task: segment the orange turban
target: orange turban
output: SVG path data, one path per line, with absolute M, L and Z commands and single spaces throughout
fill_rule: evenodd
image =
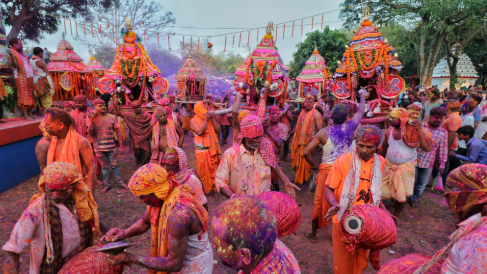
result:
M 401 121 L 401 128 L 405 127 L 404 126 L 408 121 L 411 114 L 405 109 L 403 108 L 394 108 L 389 114 L 390 117 L 395 118 L 399 118 Z
M 394 108 L 389 114 L 390 117 L 395 118 L 399 118 L 401 121 L 401 132 L 402 138 L 405 144 L 410 147 L 419 147 L 420 143 L 419 133 L 413 126 L 408 123 L 409 118 L 411 114 L 407 110 L 403 108 Z M 429 137 L 432 142 L 432 134 L 425 130 L 424 132 L 428 138 Z
M 62 162 L 53 162 L 45 168 L 38 184 L 41 194 L 37 194 L 32 197 L 30 202 L 32 202 L 39 197 L 45 192 L 45 187 L 52 189 L 64 188 L 71 185 L 74 185 L 74 190 L 72 195 L 78 215 L 80 221 L 92 227 L 97 231 L 99 231 L 98 207 L 91 192 L 83 181 L 82 175 L 74 164 Z
M 160 166 L 156 164 L 147 164 L 137 169 L 137 170 L 132 177 L 128 185 L 131 191 L 134 195 L 138 197 L 148 195 L 153 193 L 161 200 L 165 201 L 171 192 L 173 188 L 168 181 L 168 174 L 166 170 Z

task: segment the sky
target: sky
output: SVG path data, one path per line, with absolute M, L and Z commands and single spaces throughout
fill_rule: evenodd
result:
M 296 20 L 295 25 L 301 25 L 301 18 L 328 12 L 324 16 L 324 26 L 328 25 L 332 29 L 341 28 L 342 23 L 339 17 L 339 5 L 344 1 L 316 0 L 299 1 L 295 0 L 248 0 L 244 1 L 212 0 L 203 1 L 199 0 L 154 0 L 163 6 L 162 12 L 171 11 L 177 20 L 175 26 L 171 31 L 176 33 L 207 36 L 230 33 L 241 30 L 220 30 L 177 28 L 181 27 L 214 28 L 243 28 L 242 43 L 247 42 L 248 36 L 248 29 L 262 27 L 259 31 L 259 42 L 265 34 L 265 28 L 270 20 L 275 24 Z M 291 38 L 292 22 L 286 23 L 284 40 L 282 37 L 283 33 L 283 25 L 277 26 L 277 40 L 276 45 L 285 64 L 292 60 L 292 55 L 296 50 L 296 45 L 300 42 L 304 41 L 306 33 L 321 28 L 322 15 L 314 17 L 314 27 L 311 31 L 311 18 L 304 19 L 303 36 L 300 28 L 295 26 L 293 39 Z M 29 42 L 25 45 L 31 47 L 37 46 L 46 47 L 54 53 L 65 27 L 61 24 L 57 33 L 52 35 L 46 35 L 39 43 Z M 70 34 L 65 37 L 74 48 L 75 52 L 87 62 L 89 58 L 88 48 L 73 38 Z M 235 34 L 235 44 L 232 48 L 233 34 L 227 36 L 227 42 L 226 51 L 243 55 L 247 55 L 246 49 L 238 47 L 239 34 Z M 224 49 L 225 36 L 210 37 L 209 41 L 214 45 L 213 50 L 218 52 Z M 250 32 L 250 43 L 255 47 L 257 43 L 257 31 Z M 171 47 L 179 44 L 183 36 L 177 35 L 171 38 Z M 161 47 L 167 47 L 167 39 L 161 39 Z M 185 36 L 185 43 L 189 42 L 190 36 Z M 197 37 L 193 37 L 193 44 L 197 41 Z

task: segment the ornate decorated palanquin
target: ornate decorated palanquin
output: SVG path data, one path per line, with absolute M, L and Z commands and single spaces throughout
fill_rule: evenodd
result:
M 193 102 L 200 101 L 204 99 L 206 90 L 205 90 L 207 78 L 204 74 L 202 70 L 199 66 L 196 60 L 192 59 L 192 55 L 189 55 L 189 58 L 184 62 L 182 67 L 179 70 L 175 77 L 177 84 L 178 88 L 177 97 L 177 101 L 182 102 Z
M 351 40 L 350 46 L 346 45 L 346 50 L 341 61 L 334 75 L 335 81 L 333 85 L 333 91 L 336 99 L 340 101 L 357 105 L 356 101 L 359 97 L 357 93 L 361 88 L 367 89 L 371 95 L 367 103 L 368 111 L 368 118 L 386 117 L 395 100 L 406 87 L 404 81 L 398 74 L 402 67 L 397 55 L 392 55 L 394 49 L 382 35 L 379 30 L 381 26 L 375 26 L 368 20 L 369 12 L 368 7 L 364 7 L 364 19 L 359 30 L 353 30 L 354 35 Z
M 152 62 L 145 50 L 141 42 L 143 40 L 132 31 L 131 21 L 128 17 L 125 21 L 125 28 L 122 28 L 121 35 L 124 40 L 124 44 L 119 44 L 116 50 L 116 55 L 113 64 L 109 69 L 105 70 L 104 77 L 99 80 L 98 87 L 100 92 L 104 93 L 108 92 L 112 93 L 116 91 L 128 94 L 132 93 L 134 99 L 138 99 L 141 94 L 156 99 L 167 91 L 169 85 L 166 79 L 160 76 L 160 71 Z
M 94 99 L 96 95 L 94 87 L 93 76 L 93 72 L 83 63 L 83 59 L 76 54 L 73 50 L 73 48 L 70 43 L 66 40 L 63 33 L 63 37 L 58 45 L 57 50 L 50 58 L 50 62 L 47 66 L 55 86 L 56 94 L 52 97 L 56 101 L 60 101 L 69 100 L 73 97 L 79 94 L 83 94 L 92 99 Z
M 256 111 L 259 116 L 265 115 L 265 109 L 271 105 L 284 105 L 287 94 L 287 87 L 289 82 L 289 78 L 275 44 L 274 38 L 272 35 L 273 25 L 271 22 L 266 29 L 266 34 L 241 67 L 237 68 L 236 73 L 236 77 L 234 81 L 234 87 L 237 92 L 243 92 L 246 96 L 246 101 L 241 107 L 252 111 Z
M 99 86 L 99 79 L 103 77 L 104 77 L 105 68 L 103 66 L 99 61 L 97 61 L 90 51 L 90 59 L 88 63 L 85 65 L 92 71 L 93 71 L 94 76 L 93 74 L 94 81 L 93 79 L 94 88 L 98 88 Z
M 7 92 L 14 87 L 15 83 L 14 82 L 13 74 L 13 70 L 7 58 L 7 48 L 6 31 L 3 18 L 3 15 L 0 9 L 0 76 L 2 79 L 7 89 Z
M 331 89 L 333 82 L 333 80 L 329 69 L 326 65 L 325 59 L 320 55 L 316 47 L 313 53 L 307 61 L 299 76 L 295 78 L 299 82 L 298 91 L 298 97 L 303 98 L 310 94 L 318 95 L 318 99 L 324 91 Z

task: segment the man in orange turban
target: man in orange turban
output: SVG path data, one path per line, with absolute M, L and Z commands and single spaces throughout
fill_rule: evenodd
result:
M 430 152 L 432 148 L 431 140 L 432 134 L 425 132 L 420 121 L 418 120 L 409 121 L 411 115 L 405 108 L 394 108 L 389 114 L 389 123 L 391 126 L 387 131 L 381 147 L 378 153 L 386 159 L 382 180 L 382 194 L 381 198 L 387 200 L 393 198 L 396 200 L 395 210 L 394 214 L 398 216 L 406 203 L 407 198 L 413 195 L 415 176 L 415 170 L 417 162 L 417 147 L 426 152 Z
M 295 130 L 295 133 L 291 147 L 292 164 L 293 170 L 296 170 L 295 183 L 302 184 L 308 180 L 311 174 L 311 167 L 304 157 L 304 150 L 311 141 L 316 133 L 320 131 L 323 127 L 323 118 L 319 111 L 314 108 L 315 99 L 312 95 L 308 95 L 304 102 L 304 107 L 299 116 Z
M 129 228 L 124 230 L 117 228 L 111 230 L 102 238 L 111 243 L 142 234 L 150 229 L 151 233 L 150 257 L 123 252 L 115 256 L 108 256 L 108 262 L 113 265 L 128 263 L 133 263 L 147 268 L 151 274 L 172 272 L 185 273 L 195 273 L 212 274 L 213 252 L 207 235 L 208 221 L 208 213 L 198 201 L 193 190 L 187 185 L 178 185 L 173 177 L 172 172 L 168 174 L 166 170 L 157 164 L 148 164 L 139 168 L 132 177 L 128 185 L 133 194 L 147 205 L 146 211 L 142 218 Z
M 219 155 L 221 154 L 221 150 L 218 137 L 221 132 L 220 127 L 216 121 L 213 112 L 208 112 L 206 107 L 202 101 L 196 103 L 194 109 L 195 115 L 190 122 L 191 129 L 195 134 L 194 141 L 196 150 L 195 153 L 196 163 L 198 172 L 205 186 L 206 194 L 215 189 L 215 177 L 216 171 L 220 162 Z
M 54 162 L 46 167 L 39 181 L 39 188 L 42 193 L 35 195 L 13 229 L 10 239 L 3 247 L 7 254 L 7 259 L 4 266 L 6 273 L 19 273 L 19 254 L 23 253 L 24 248 L 30 245 L 30 273 L 56 273 L 60 270 L 64 263 L 87 247 L 92 245 L 93 231 L 99 232 L 98 207 L 91 192 L 83 181 L 82 176 L 75 164 L 60 162 Z M 72 226 L 77 223 L 77 227 Z

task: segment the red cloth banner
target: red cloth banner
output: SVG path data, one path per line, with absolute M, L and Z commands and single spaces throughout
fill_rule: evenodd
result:
M 314 17 L 312 17 L 311 31 L 313 29 L 314 23 Z
M 301 26 L 301 36 L 303 33 L 303 21 L 302 19 Z
M 65 35 L 67 35 L 66 27 L 65 18 L 63 18 L 65 31 Z
M 70 21 L 70 28 L 71 36 L 73 36 L 72 29 L 72 24 L 70 19 L 69 23 Z
M 324 15 L 322 15 L 322 18 L 321 29 L 323 29 L 323 25 Z
M 294 28 L 295 22 L 293 22 L 292 32 L 292 36 L 291 36 L 293 39 Z
M 284 23 L 283 32 L 283 38 L 284 40 L 285 30 L 285 25 Z
M 241 42 L 242 33 L 240 33 L 239 46 L 240 48 Z
M 226 50 L 226 48 L 227 36 L 225 36 L 225 40 L 224 49 L 224 53 Z
M 248 41 L 247 46 L 249 46 L 250 32 L 249 30 L 248 35 Z

